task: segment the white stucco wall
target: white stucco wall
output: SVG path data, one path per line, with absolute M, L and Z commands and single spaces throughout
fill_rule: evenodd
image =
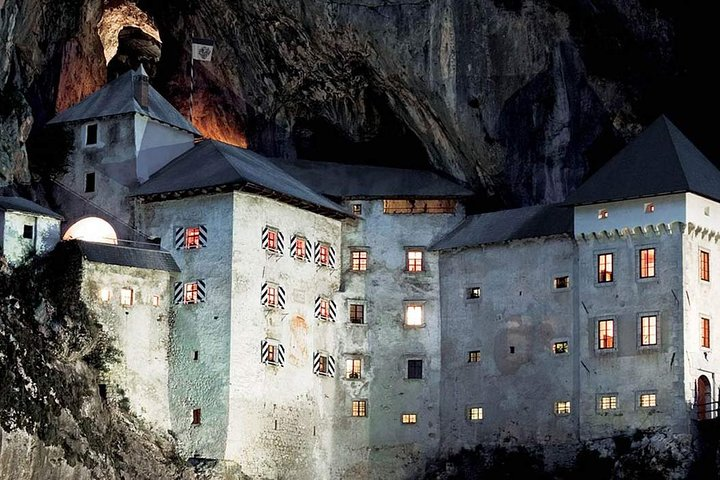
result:
M 135 153 L 137 157 L 136 168 L 137 179 L 141 183 L 145 181 L 154 173 L 178 156 L 194 146 L 194 137 L 190 133 L 155 121 L 143 115 L 136 114 L 134 119 L 135 127 Z
M 669 195 L 645 198 L 575 207 L 574 212 L 574 231 L 576 236 L 598 232 L 619 230 L 638 227 L 644 228 L 677 222 L 686 222 L 686 204 L 685 199 L 687 194 L 674 194 Z M 645 208 L 646 203 L 653 203 L 655 208 L 654 213 L 645 213 Z M 608 210 L 607 218 L 599 219 L 597 214 L 601 209 Z
M 108 399 L 119 402 L 123 396 L 128 399 L 131 410 L 164 433 L 171 427 L 168 385 L 168 363 L 170 308 L 170 300 L 175 274 L 163 271 L 113 265 L 84 261 L 82 293 L 84 299 L 110 336 L 115 347 L 121 351 L 121 357 L 118 363 L 112 364 L 100 380 L 107 384 Z M 121 291 L 125 287 L 133 290 L 133 305 L 121 305 Z M 110 299 L 106 302 L 101 300 L 101 289 L 110 289 Z M 160 296 L 160 306 L 152 306 L 152 295 Z
M 2 234 L 0 238 L 2 245 L 2 253 L 11 265 L 18 265 L 33 253 L 38 255 L 53 249 L 60 239 L 60 220 L 50 217 L 35 215 L 27 213 L 11 211 L 0 211 Z M 23 237 L 24 228 L 27 224 L 33 227 L 33 237 L 28 239 Z

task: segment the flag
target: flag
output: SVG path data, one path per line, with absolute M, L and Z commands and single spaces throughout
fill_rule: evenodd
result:
M 214 40 L 199 38 L 192 38 L 192 56 L 193 60 L 206 61 L 211 61 L 214 44 Z

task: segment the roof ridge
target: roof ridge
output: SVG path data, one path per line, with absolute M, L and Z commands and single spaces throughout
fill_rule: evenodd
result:
M 671 122 L 667 116 L 663 114 L 659 118 L 671 143 L 674 157 L 682 172 L 686 190 L 691 190 L 689 178 L 683 158 L 678 150 L 678 146 L 676 140 L 673 130 L 680 132 L 675 125 Z

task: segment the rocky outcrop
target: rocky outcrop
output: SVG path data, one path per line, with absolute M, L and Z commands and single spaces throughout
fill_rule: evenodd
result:
M 557 201 L 658 114 L 666 112 L 711 156 L 717 152 L 709 123 L 711 104 L 718 99 L 702 52 L 711 35 L 709 7 L 688 7 L 677 2 L 558 0 L 303 0 L 295 3 L 284 0 L 188 0 L 180 3 L 149 0 L 85 0 L 80 2 L 40 0 L 4 0 L 0 5 L 0 35 L 5 53 L 0 59 L 0 85 L 12 84 L 31 104 L 36 126 L 104 81 L 108 56 L 123 43 L 114 36 L 129 27 L 142 30 L 147 37 L 138 44 L 148 53 L 153 41 L 163 43 L 154 84 L 183 111 L 190 114 L 190 38 L 194 35 L 216 39 L 213 63 L 195 62 L 193 119 L 205 134 L 252 148 L 267 155 L 410 166 L 433 166 L 467 181 L 501 205 Z M 2 140 L 0 151 L 5 151 L 4 181 L 26 180 L 8 160 L 23 143 L 13 135 Z

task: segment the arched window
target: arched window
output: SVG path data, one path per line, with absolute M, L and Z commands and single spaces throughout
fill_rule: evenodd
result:
M 711 413 L 714 409 L 711 404 L 712 400 L 712 392 L 711 385 L 708 379 L 704 374 L 698 378 L 697 382 L 696 403 L 697 403 L 698 419 L 703 420 L 711 418 Z
M 113 227 L 106 221 L 97 217 L 88 217 L 78 221 L 71 226 L 64 235 L 63 240 L 81 240 L 91 242 L 100 243 L 117 244 L 117 236 Z

